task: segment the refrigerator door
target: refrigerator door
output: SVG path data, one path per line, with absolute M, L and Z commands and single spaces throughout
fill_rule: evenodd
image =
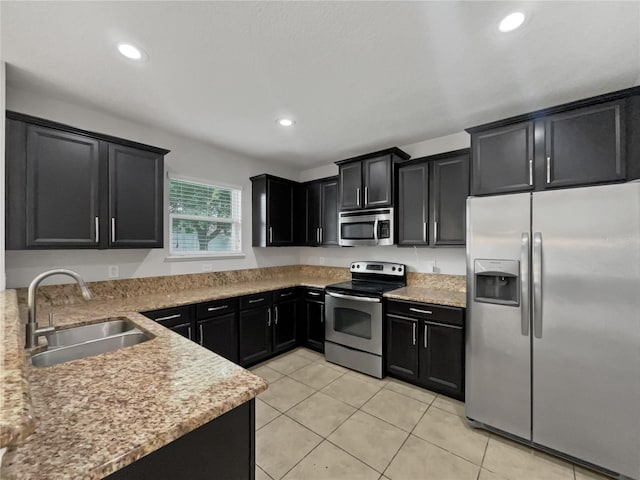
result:
M 472 197 L 467 200 L 467 289 L 468 293 L 467 314 L 465 411 L 468 418 L 528 440 L 531 438 L 531 394 L 528 286 L 530 215 L 530 193 L 490 197 Z M 516 296 L 509 289 L 510 273 L 518 275 Z M 486 276 L 503 271 L 506 275 Z M 494 284 L 482 285 L 482 281 L 495 282 Z M 476 278 L 481 288 L 476 289 Z
M 533 227 L 534 239 L 532 263 L 534 284 L 533 395 L 533 438 L 534 442 L 635 479 L 640 478 L 640 325 L 640 182 L 533 193 Z

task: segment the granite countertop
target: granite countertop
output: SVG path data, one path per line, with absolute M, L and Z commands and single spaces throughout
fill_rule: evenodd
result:
M 433 304 L 466 308 L 466 292 L 457 290 L 438 288 L 423 286 L 409 286 L 388 292 L 383 295 L 387 298 Z
M 130 295 L 59 305 L 38 305 L 40 322 L 52 312 L 55 326 L 81 325 L 116 317 L 128 318 L 154 338 L 144 343 L 96 356 L 43 368 L 31 367 L 23 351 L 25 307 L 18 304 L 15 291 L 1 292 L 0 305 L 4 320 L 1 347 L 3 401 L 0 407 L 0 445 L 9 447 L 2 461 L 2 478 L 102 478 L 253 398 L 268 387 L 264 380 L 137 313 L 147 311 L 299 286 L 322 288 L 341 280 L 334 275 L 314 275 L 309 271 L 280 278 L 246 281 L 160 293 Z M 424 280 L 429 285 L 410 286 L 387 293 L 386 297 L 421 302 L 464 307 L 466 294 L 453 286 L 457 279 L 441 277 Z

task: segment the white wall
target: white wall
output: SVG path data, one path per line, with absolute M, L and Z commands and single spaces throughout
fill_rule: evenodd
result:
M 168 246 L 164 249 L 122 250 L 26 251 L 6 251 L 7 286 L 11 288 L 26 286 L 33 277 L 45 270 L 62 266 L 76 270 L 87 280 L 106 280 L 108 265 L 119 265 L 121 278 L 202 272 L 206 270 L 224 270 L 295 264 L 299 263 L 299 250 L 295 248 L 286 248 L 255 249 L 251 247 L 251 184 L 249 177 L 257 174 L 268 173 L 294 179 L 298 177 L 299 172 L 291 167 L 267 163 L 253 159 L 187 138 L 78 105 L 32 92 L 23 91 L 8 85 L 5 105 L 7 109 L 37 116 L 82 128 L 169 149 L 171 153 L 166 156 L 166 168 L 171 173 L 201 179 L 243 186 L 242 209 L 244 222 L 242 230 L 242 241 L 245 258 L 186 261 L 167 261 Z M 60 283 L 65 278 L 54 278 L 51 282 Z M 165 240 L 168 233 L 168 221 L 165 221 Z M 2 193 L 0 201 L 5 200 Z
M 3 112 L 0 116 L 0 290 L 4 290 L 6 285 L 5 266 L 5 177 L 5 117 L 4 113 L 5 109 L 6 77 L 6 63 L 0 60 L 0 112 Z
M 464 248 L 411 248 L 390 246 L 386 247 L 321 248 L 304 247 L 300 249 L 300 264 L 339 266 L 347 267 L 352 261 L 365 260 L 374 260 L 396 262 L 406 264 L 410 271 L 466 275 L 466 254 Z M 470 137 L 465 131 L 454 134 L 399 147 L 415 158 L 470 147 Z M 299 177 L 300 181 L 307 181 L 338 174 L 338 167 L 332 163 L 301 172 Z

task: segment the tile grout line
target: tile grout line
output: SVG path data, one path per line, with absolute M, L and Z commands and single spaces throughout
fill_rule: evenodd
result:
M 491 438 L 491 433 L 489 433 L 487 437 L 487 443 L 486 443 L 482 459 L 480 463 L 480 468 L 478 472 L 477 480 L 479 480 L 481 474 L 485 459 L 488 448 L 489 442 Z

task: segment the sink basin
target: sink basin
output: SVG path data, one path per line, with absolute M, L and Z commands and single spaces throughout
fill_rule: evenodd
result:
M 32 364 L 37 367 L 44 367 L 92 356 L 116 350 L 125 347 L 141 343 L 150 339 L 149 335 L 139 330 L 134 329 L 125 332 L 102 338 L 100 338 L 57 348 L 50 349 L 44 352 L 36 354 L 31 357 Z
M 104 322 L 64 329 L 54 331 L 44 335 L 47 339 L 49 349 L 68 346 L 111 336 L 130 331 L 135 329 L 137 326 L 130 321 L 125 319 L 117 319 Z

